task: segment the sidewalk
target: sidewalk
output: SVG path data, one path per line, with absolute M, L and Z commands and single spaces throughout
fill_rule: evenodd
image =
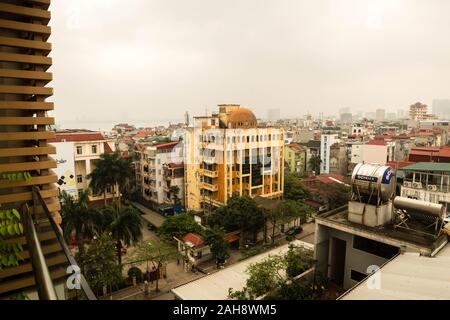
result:
M 205 275 L 199 272 L 197 274 L 190 272 L 185 272 L 182 264 L 178 265 L 174 262 L 167 265 L 167 277 L 165 280 L 164 278 L 159 280 L 159 292 L 155 292 L 156 286 L 156 282 L 150 283 L 149 288 L 149 295 L 146 296 L 144 293 L 144 285 L 145 284 L 141 283 L 134 287 L 124 289 L 113 294 L 113 300 L 151 300 L 161 296 L 167 295 L 170 291 L 173 288 L 194 280 L 199 279 Z M 171 299 L 169 294 L 166 299 Z M 107 296 L 106 300 L 110 298 Z

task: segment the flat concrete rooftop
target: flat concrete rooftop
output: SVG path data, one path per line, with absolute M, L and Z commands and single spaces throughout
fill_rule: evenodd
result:
M 393 223 L 377 227 L 370 227 L 348 221 L 348 207 L 345 206 L 316 216 L 315 220 L 317 224 L 336 229 L 345 232 L 368 238 L 380 242 L 403 248 L 407 251 L 411 251 L 418 252 L 422 255 L 429 256 L 433 255 L 448 242 L 447 235 L 443 234 L 436 239 L 434 237 L 418 234 L 402 229 L 394 229 Z
M 370 276 L 339 298 L 343 300 L 421 300 L 450 299 L 450 257 L 450 245 L 448 244 L 434 257 L 425 257 L 414 254 L 402 254 L 396 257 L 391 261 L 387 263 L 378 271 Z

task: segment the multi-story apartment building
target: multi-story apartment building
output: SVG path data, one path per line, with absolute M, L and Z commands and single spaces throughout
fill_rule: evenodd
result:
M 156 206 L 167 205 L 173 205 L 174 203 L 174 187 L 178 187 L 178 194 L 176 195 L 183 205 L 184 201 L 184 171 L 183 156 L 184 148 L 182 142 L 172 142 L 149 146 L 145 146 L 138 153 L 138 160 L 136 164 L 136 180 L 140 191 L 144 199 Z
M 450 163 L 420 162 L 398 169 L 402 172 L 403 182 L 401 189 L 401 196 L 429 202 L 433 203 L 442 204 L 450 211 Z
M 419 102 L 416 103 L 410 106 L 410 112 L 409 110 L 410 118 L 410 119 L 415 120 L 423 120 L 427 119 L 428 110 L 428 106 Z
M 321 137 L 321 146 L 320 150 L 321 164 L 321 168 L 320 173 L 323 174 L 329 174 L 330 172 L 330 149 L 333 144 L 340 141 L 338 135 L 339 134 L 322 134 Z
M 297 174 L 304 174 L 306 171 L 306 149 L 302 146 L 298 144 L 290 144 L 285 146 L 285 162 L 286 160 L 285 170 L 290 173 Z
M 219 112 L 208 116 L 194 118 L 194 126 L 187 129 L 185 150 L 186 150 L 185 162 L 186 206 L 189 210 L 199 211 L 225 205 L 229 199 L 235 194 L 242 196 L 246 195 L 251 197 L 260 196 L 268 198 L 279 198 L 283 194 L 284 186 L 284 129 L 268 127 L 259 127 L 256 117 L 252 111 L 239 105 L 219 105 Z
M 56 132 L 56 137 L 48 141 L 56 148 L 57 173 L 58 177 L 57 186 L 61 189 L 75 197 L 82 191 L 89 189 L 89 181 L 88 177 L 94 169 L 101 155 L 105 153 L 114 152 L 115 148 L 115 144 L 108 142 L 101 132 L 82 131 L 78 130 L 74 131 L 69 130 Z M 90 198 L 91 204 L 98 202 L 104 201 L 105 196 L 102 194 L 91 194 Z M 108 187 L 106 195 L 107 202 L 113 198 L 112 189 Z

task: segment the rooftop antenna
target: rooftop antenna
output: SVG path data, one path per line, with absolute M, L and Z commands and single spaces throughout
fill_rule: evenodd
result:
M 186 111 L 185 116 L 185 121 L 186 127 L 189 127 L 189 113 L 190 112 Z

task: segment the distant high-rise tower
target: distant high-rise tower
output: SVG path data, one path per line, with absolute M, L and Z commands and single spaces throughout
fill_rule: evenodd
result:
M 386 117 L 385 114 L 385 109 L 377 109 L 376 112 L 376 120 L 379 121 L 384 121 Z
M 280 120 L 281 116 L 280 109 L 272 109 L 268 110 L 268 120 L 276 122 L 276 121 Z
M 428 106 L 419 102 L 416 103 L 410 106 L 410 112 L 409 110 L 410 118 L 410 119 L 415 120 L 422 120 L 426 119 L 426 116 L 428 112 Z
M 443 119 L 450 120 L 450 99 L 436 99 L 438 100 L 433 100 L 432 109 L 434 114 L 439 117 Z

